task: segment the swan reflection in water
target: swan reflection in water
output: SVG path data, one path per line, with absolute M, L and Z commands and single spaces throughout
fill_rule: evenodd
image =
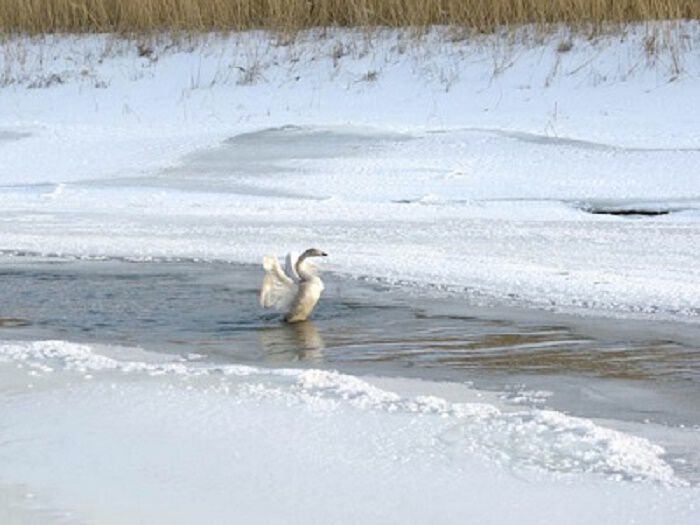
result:
M 324 339 L 312 321 L 305 321 L 291 324 L 282 324 L 278 326 L 264 328 L 260 332 L 260 342 L 266 353 L 266 360 L 275 362 L 300 361 L 319 362 L 323 360 L 325 347 Z

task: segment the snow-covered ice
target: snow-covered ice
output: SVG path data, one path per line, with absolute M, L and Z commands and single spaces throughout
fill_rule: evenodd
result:
M 0 343 L 0 372 L 3 384 L 0 484 L 31 487 L 32 501 L 74 519 L 102 522 L 167 521 L 326 522 L 463 522 L 467 516 L 485 523 L 521 522 L 620 523 L 695 523 L 699 488 L 687 487 L 663 459 L 663 449 L 645 439 L 606 429 L 592 422 L 551 411 L 500 406 L 497 398 L 465 387 L 449 392 L 452 402 L 435 392 L 420 397 L 400 392 L 427 388 L 410 380 L 393 380 L 391 391 L 370 381 L 325 370 L 270 369 L 177 360 L 133 349 L 88 346 L 57 341 L 6 342 Z
M 0 250 L 13 253 L 66 254 L 82 257 L 181 258 L 257 263 L 263 254 L 316 245 L 330 253 L 330 269 L 343 276 L 382 281 L 421 291 L 456 293 L 467 304 L 497 304 L 583 314 L 696 323 L 700 320 L 700 32 L 696 21 L 679 25 L 671 50 L 649 50 L 650 34 L 666 35 L 663 24 L 631 27 L 625 33 L 573 38 L 570 51 L 557 50 L 564 32 L 530 43 L 490 35 L 459 42 L 434 31 L 421 38 L 390 30 L 370 36 L 349 31 L 305 34 L 293 43 L 259 33 L 149 43 L 153 52 L 140 54 L 135 43 L 107 36 L 18 38 L 3 42 L 0 54 Z M 48 509 L 65 521 L 354 522 L 697 523 L 699 492 L 672 469 L 663 449 L 652 440 L 542 407 L 520 407 L 468 387 L 345 375 L 325 370 L 270 369 L 162 356 L 141 350 L 59 341 L 5 341 L 0 346 L 0 501 L 8 520 L 23 522 Z M 440 390 L 458 388 L 457 400 Z

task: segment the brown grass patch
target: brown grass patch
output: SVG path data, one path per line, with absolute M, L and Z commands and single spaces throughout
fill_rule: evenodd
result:
M 457 26 L 487 33 L 500 26 L 559 23 L 576 24 L 600 24 L 649 20 L 700 19 L 700 0 L 694 0 L 0 0 L 0 32 L 7 33 L 105 32 L 132 33 L 167 31 L 209 31 L 259 29 L 294 32 L 302 29 L 331 26 L 352 27 L 425 27 L 431 25 Z

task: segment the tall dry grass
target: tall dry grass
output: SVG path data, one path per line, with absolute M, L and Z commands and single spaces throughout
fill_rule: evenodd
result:
M 542 24 L 561 22 L 572 24 L 599 24 L 664 19 L 700 19 L 700 0 L 0 0 L 0 33 L 108 32 L 129 33 L 137 32 L 234 30 L 263 28 L 281 31 L 293 31 L 313 27 L 337 26 L 370 27 L 382 26 L 399 27 L 423 27 L 436 24 L 460 26 L 478 31 L 490 31 L 497 26 L 509 26 L 527 23 Z

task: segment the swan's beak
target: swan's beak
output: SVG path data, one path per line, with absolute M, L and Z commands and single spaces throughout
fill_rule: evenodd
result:
M 326 252 L 321 252 L 321 256 L 325 256 L 324 257 L 328 255 Z

